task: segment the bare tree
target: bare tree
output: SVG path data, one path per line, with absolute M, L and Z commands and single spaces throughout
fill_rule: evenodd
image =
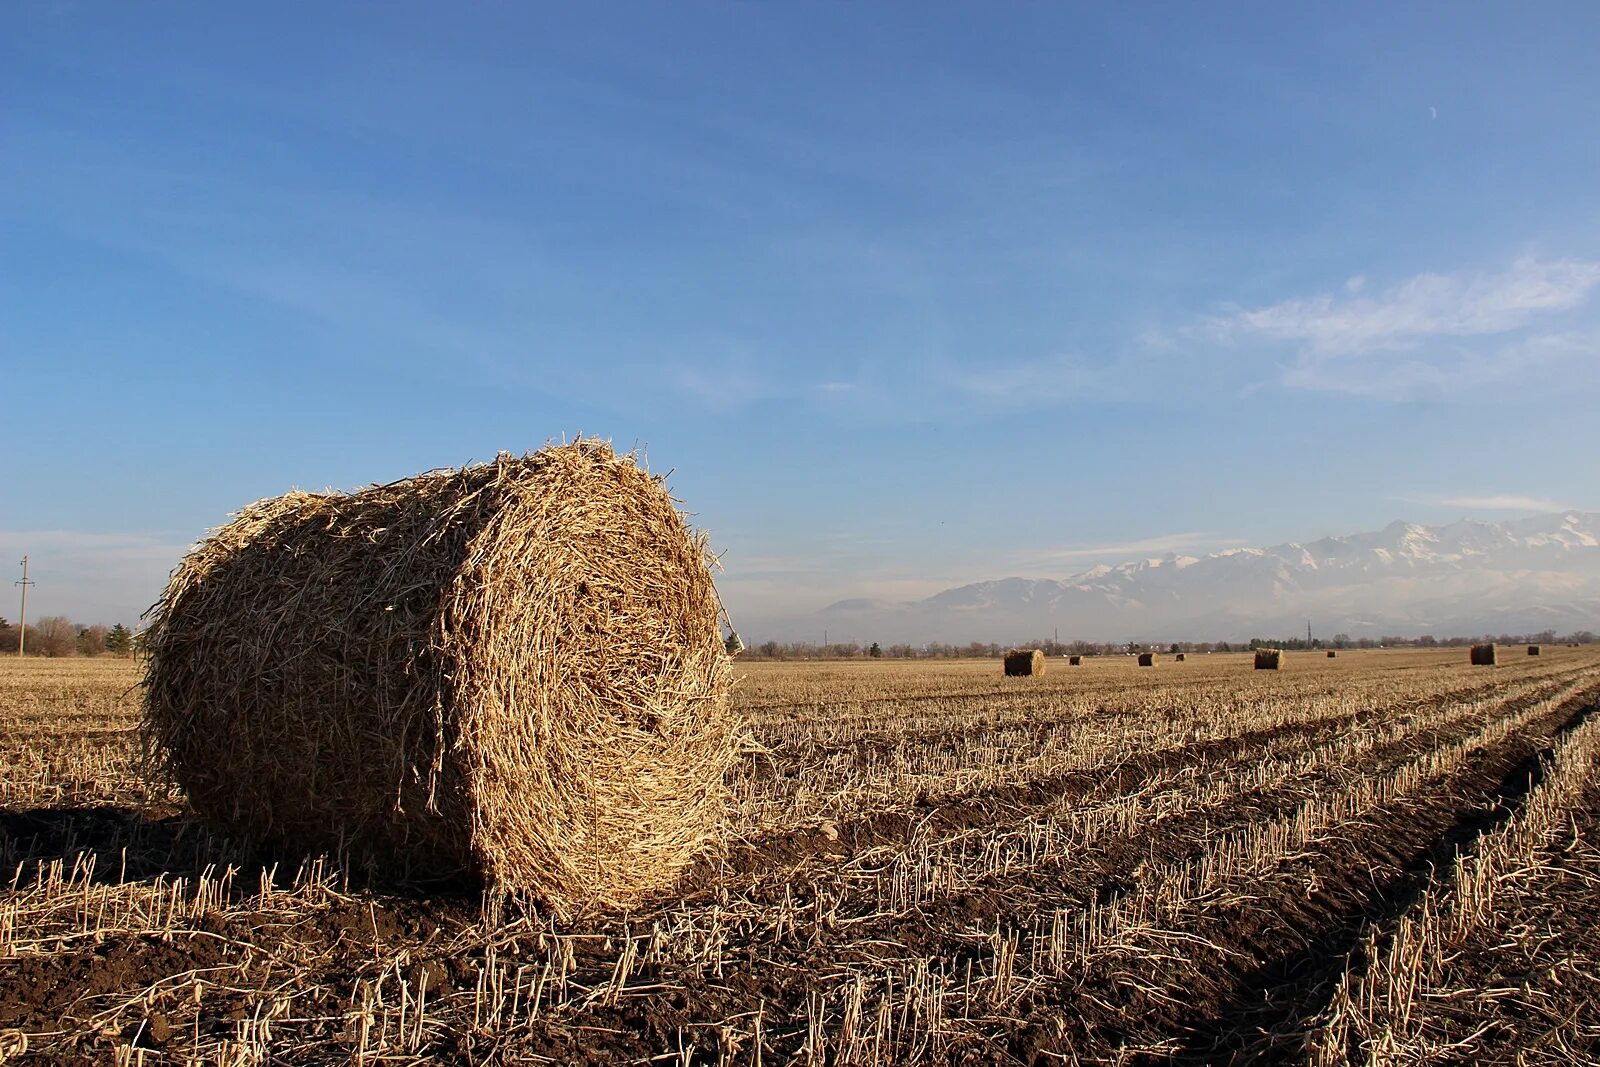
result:
M 89 656 L 97 656 L 105 654 L 108 650 L 107 639 L 110 632 L 108 627 L 98 624 L 84 628 L 78 635 L 77 642 L 78 651 L 82 654 Z
M 29 650 L 34 649 L 37 641 L 37 651 L 41 654 L 50 657 L 72 656 L 77 649 L 77 630 L 72 621 L 64 616 L 50 616 L 39 619 L 37 623 L 29 628 Z

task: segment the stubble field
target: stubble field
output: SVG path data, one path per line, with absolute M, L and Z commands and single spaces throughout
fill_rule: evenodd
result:
M 1469 667 L 1464 649 L 1290 654 L 1283 672 L 1255 672 L 1244 655 L 1209 655 L 1141 670 L 1123 657 L 1051 663 L 1043 678 L 1002 678 L 998 661 L 743 664 L 736 699 L 750 738 L 735 774 L 728 846 L 693 869 L 673 897 L 632 915 L 564 925 L 469 889 L 368 888 L 349 882 L 338 858 L 256 857 L 187 818 L 181 795 L 142 782 L 136 762 L 137 667 L 125 661 L 4 661 L 0 674 L 0 1063 L 704 1063 L 1441 1062 L 1574 1063 L 1600 1057 L 1600 715 L 1600 649 L 1545 648 L 1538 658 L 1504 647 L 1497 668 Z

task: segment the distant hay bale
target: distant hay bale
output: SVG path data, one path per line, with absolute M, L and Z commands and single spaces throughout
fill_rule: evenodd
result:
M 1045 668 L 1045 656 L 1041 649 L 1012 649 L 1004 655 L 1004 672 L 1006 676 L 1018 676 L 1043 675 Z
M 1332 659 L 1337 657 L 1337 651 L 1333 650 L 1328 650 L 1326 654 L 1326 658 Z
M 630 906 L 668 885 L 720 833 L 726 805 L 724 775 L 737 753 L 726 657 L 704 535 L 691 533 L 660 480 L 598 440 L 581 441 L 467 468 L 434 472 L 348 494 L 295 492 L 252 504 L 190 552 L 171 577 L 148 632 L 144 735 L 149 750 L 205 820 L 264 842 L 317 851 L 347 849 L 381 875 L 427 880 L 465 877 L 536 896 L 561 916 Z
M 1527 649 L 1527 654 L 1530 656 L 1537 656 L 1541 655 L 1541 646 L 1535 644 L 1533 645 L 1529 645 Z
M 1254 657 L 1254 670 L 1281 670 L 1284 658 L 1283 649 L 1273 649 L 1261 648 L 1256 650 Z
M 1069 666 L 1080 666 L 1082 663 L 1082 655 L 1071 655 L 1068 659 Z
M 1143 667 L 1153 667 L 1156 662 L 1156 658 L 1155 654 L 1146 652 L 1138 655 L 1138 666 Z
M 1186 659 L 1186 654 L 1181 652 L 1175 654 L 1174 658 L 1176 662 L 1184 662 Z
M 1496 665 L 1497 660 L 1496 645 L 1491 644 L 1480 644 L 1472 646 L 1470 650 L 1470 664 L 1475 665 Z

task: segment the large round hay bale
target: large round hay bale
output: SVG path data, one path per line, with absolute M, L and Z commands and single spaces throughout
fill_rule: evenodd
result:
M 233 832 L 299 849 L 350 851 L 385 875 L 421 879 L 463 877 L 534 895 L 561 915 L 629 906 L 666 885 L 717 836 L 725 811 L 724 775 L 737 750 L 728 699 L 729 671 L 704 536 L 690 532 L 660 481 L 599 441 L 583 440 L 479 466 L 435 472 L 349 494 L 296 492 L 250 505 L 187 556 L 171 579 L 149 627 L 144 719 L 147 742 L 200 815 Z
M 1045 668 L 1045 655 L 1041 649 L 1011 649 L 1004 654 L 1003 668 L 1005 676 L 1020 676 L 1043 675 Z
M 1282 668 L 1284 657 L 1283 650 L 1279 649 L 1259 648 L 1254 653 L 1254 670 L 1278 670 Z

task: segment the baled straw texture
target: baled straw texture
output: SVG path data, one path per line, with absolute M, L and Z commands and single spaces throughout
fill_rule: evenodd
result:
M 1012 649 L 1004 655 L 1004 675 L 1009 676 L 1019 676 L 1042 675 L 1045 669 L 1045 656 L 1041 649 Z
M 1471 665 L 1497 665 L 1497 650 L 1495 645 L 1491 643 L 1472 645 L 1469 655 Z
M 351 850 L 381 872 L 416 878 L 475 877 L 507 890 L 531 892 L 560 915 L 627 907 L 668 885 L 719 833 L 726 802 L 724 775 L 736 752 L 725 651 L 704 536 L 691 533 L 660 481 L 600 441 L 581 441 L 461 470 L 435 472 L 350 494 L 294 492 L 253 504 L 186 556 L 152 614 L 146 682 L 146 742 L 201 815 L 236 832 L 300 848 Z
M 1281 670 L 1284 658 L 1283 650 L 1275 649 L 1259 648 L 1254 655 L 1254 670 Z

